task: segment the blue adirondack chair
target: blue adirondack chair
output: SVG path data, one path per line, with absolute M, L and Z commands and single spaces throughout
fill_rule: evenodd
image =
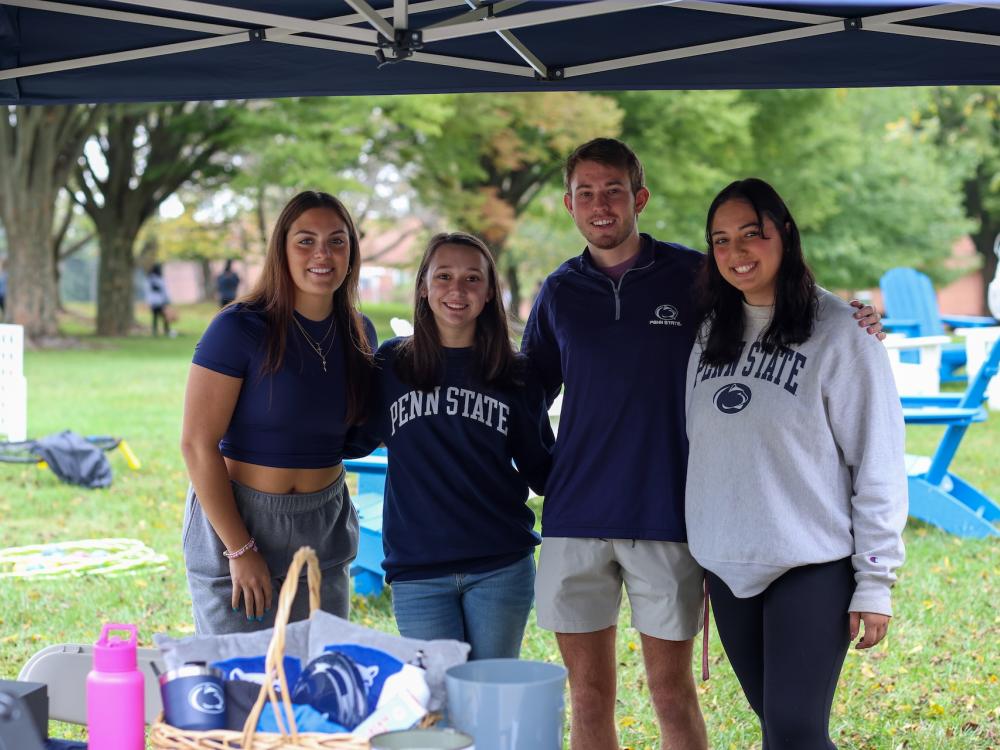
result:
M 1000 367 L 1000 339 L 998 339 L 984 364 L 970 383 L 965 393 L 918 397 L 902 397 L 905 423 L 943 425 L 947 426 L 934 455 L 930 459 L 907 455 L 907 464 L 909 495 L 909 514 L 959 536 L 970 537 L 1000 536 L 1000 506 L 981 491 L 950 471 L 949 466 L 969 425 L 987 419 L 987 412 L 983 405 L 988 384 Z
M 354 499 L 359 519 L 359 551 L 350 571 L 354 581 L 355 592 L 362 595 L 379 595 L 384 587 L 384 572 L 381 566 L 384 555 L 382 540 L 382 514 L 387 465 L 387 451 L 380 447 L 366 458 L 344 460 L 345 471 L 358 473 L 358 494 Z
M 993 326 L 1000 324 L 992 317 L 974 316 L 940 315 L 936 295 L 930 280 L 926 275 L 912 268 L 894 268 L 886 272 L 879 281 L 887 317 L 882 322 L 885 329 L 898 331 L 910 336 L 934 336 L 946 334 L 945 325 L 955 328 Z M 956 373 L 966 364 L 966 352 L 963 343 L 953 343 L 942 348 L 940 382 L 965 382 L 965 376 Z M 916 361 L 917 352 L 904 352 L 901 356 L 902 361 Z

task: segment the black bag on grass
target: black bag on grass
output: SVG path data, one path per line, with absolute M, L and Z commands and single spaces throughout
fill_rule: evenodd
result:
M 112 467 L 101 449 L 74 432 L 68 430 L 44 437 L 34 442 L 33 447 L 35 452 L 42 457 L 54 473 L 64 482 L 91 488 L 108 487 L 112 481 Z

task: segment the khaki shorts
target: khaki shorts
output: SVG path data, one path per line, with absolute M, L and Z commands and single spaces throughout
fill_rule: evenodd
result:
M 535 586 L 535 602 L 538 624 L 544 629 L 564 633 L 596 632 L 617 624 L 624 583 L 632 611 L 632 626 L 642 634 L 666 640 L 681 641 L 693 638 L 701 628 L 703 609 L 703 570 L 690 554 L 686 543 L 622 539 L 544 537 L 542 544 Z

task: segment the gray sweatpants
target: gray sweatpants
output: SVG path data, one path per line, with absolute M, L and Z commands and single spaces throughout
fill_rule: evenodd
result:
M 209 522 L 193 489 L 189 488 L 186 503 L 182 541 L 193 608 L 195 626 L 197 634 L 218 634 L 253 631 L 273 627 L 279 591 L 294 554 L 300 546 L 308 545 L 316 551 L 322 572 L 321 609 L 347 619 L 349 608 L 350 580 L 349 567 L 357 553 L 359 536 L 358 518 L 342 476 L 331 485 L 315 493 L 278 495 L 265 493 L 231 482 L 238 510 L 270 570 L 274 590 L 272 606 L 261 622 L 247 620 L 245 610 L 234 613 L 231 606 L 232 586 L 228 561 L 222 554 L 225 548 Z M 305 619 L 309 615 L 306 573 L 303 569 L 289 621 Z

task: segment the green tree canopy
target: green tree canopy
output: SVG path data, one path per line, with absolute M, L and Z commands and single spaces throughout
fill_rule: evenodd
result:
M 521 294 L 517 263 L 508 263 L 503 256 L 510 238 L 521 216 L 544 187 L 558 183 L 565 158 L 575 146 L 596 136 L 618 135 L 623 114 L 609 98 L 587 93 L 566 93 L 481 95 L 465 94 L 448 97 L 422 97 L 420 101 L 444 100 L 450 108 L 437 133 L 416 133 L 409 146 L 399 146 L 400 163 L 406 163 L 405 173 L 422 201 L 447 218 L 454 228 L 474 232 L 486 240 L 505 273 L 515 313 Z M 396 125 L 406 128 L 411 126 L 398 120 Z
M 838 289 L 856 290 L 874 286 L 885 269 L 898 265 L 918 265 L 944 279 L 946 273 L 943 263 L 956 239 L 969 229 L 960 208 L 956 168 L 928 138 L 908 132 L 898 124 L 925 101 L 927 92 L 919 89 L 823 90 L 688 92 L 628 92 L 615 95 L 625 112 L 624 134 L 643 161 L 652 196 L 640 225 L 660 237 L 704 249 L 705 214 L 714 195 L 731 181 L 752 175 L 771 182 L 790 206 L 800 228 L 807 258 L 821 284 Z
M 156 105 L 117 105 L 110 107 L 94 142 L 100 152 L 88 151 L 78 170 L 75 197 L 94 222 L 101 249 L 98 284 L 97 330 L 100 335 L 126 335 L 133 321 L 133 278 L 135 240 L 146 221 L 152 217 L 162 203 L 184 185 L 195 182 L 219 184 L 229 171 L 229 163 L 216 157 L 233 144 L 239 133 L 235 126 L 240 105 L 211 102 L 182 102 Z
M 941 159 L 955 166 L 961 173 L 961 194 L 965 213 L 972 224 L 972 236 L 983 263 L 985 278 L 993 278 L 997 261 L 993 246 L 1000 233 L 1000 92 L 994 87 L 969 86 L 965 87 L 940 87 L 932 89 L 922 106 L 912 108 L 909 126 L 916 134 L 933 140 L 941 151 Z

